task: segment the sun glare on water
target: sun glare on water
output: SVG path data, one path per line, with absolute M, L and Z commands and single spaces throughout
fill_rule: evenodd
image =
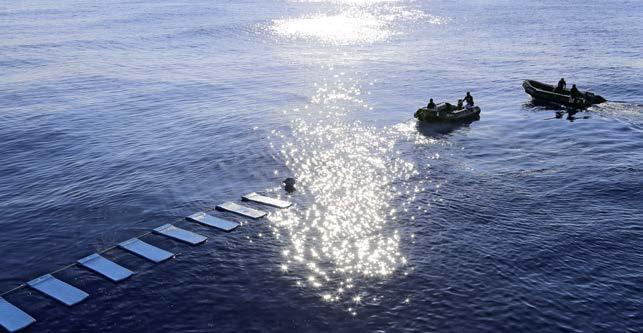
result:
M 360 82 L 358 74 L 351 76 L 326 64 L 328 71 L 323 70 L 308 104 L 283 113 L 290 122 L 290 130 L 286 132 L 274 130 L 271 136 L 271 145 L 280 155 L 286 165 L 297 179 L 298 197 L 305 198 L 306 203 L 285 211 L 279 211 L 269 216 L 274 236 L 284 244 L 280 266 L 282 273 L 297 276 L 297 286 L 311 288 L 323 301 L 343 304 L 354 315 L 359 304 L 372 302 L 374 290 L 367 289 L 371 283 L 388 279 L 407 265 L 400 276 L 405 276 L 411 269 L 400 245 L 409 238 L 400 231 L 399 213 L 413 221 L 415 193 L 425 190 L 423 181 L 408 179 L 418 175 L 415 164 L 406 160 L 398 149 L 401 142 L 427 144 L 426 138 L 418 138 L 417 131 L 408 124 L 383 128 L 371 126 L 352 120 L 352 115 L 359 112 L 373 112 L 365 97 L 370 93 L 363 90 L 370 82 Z M 405 23 L 420 21 L 424 24 L 443 24 L 448 20 L 406 7 L 402 1 L 390 1 L 344 0 L 340 1 L 303 0 L 294 2 L 324 2 L 333 8 L 326 13 L 320 12 L 296 18 L 285 18 L 274 20 L 267 30 L 282 38 L 303 40 L 334 46 L 368 44 L 386 40 L 399 33 Z M 343 52 L 343 57 L 350 60 L 350 54 Z
M 437 24 L 444 23 L 446 19 L 426 14 L 421 11 L 407 8 L 397 4 L 397 1 L 389 1 L 345 0 L 343 1 L 296 1 L 300 2 L 326 2 L 340 5 L 337 9 L 329 13 L 308 15 L 297 18 L 286 18 L 274 20 L 268 30 L 278 36 L 286 38 L 318 41 L 326 44 L 335 45 L 368 44 L 386 40 L 397 34 L 396 26 L 402 22 L 424 21 L 424 23 Z
M 345 13 L 334 15 L 328 15 L 324 14 L 294 19 L 282 19 L 274 21 L 273 30 L 276 34 L 287 37 L 310 39 L 317 39 L 324 43 L 341 44 L 371 43 L 389 38 L 392 32 L 386 28 L 385 23 L 377 17 L 368 13 Z
M 369 110 L 367 103 L 360 98 L 362 92 L 358 83 L 336 75 L 331 82 L 319 83 L 310 103 L 304 107 L 286 112 L 291 118 L 292 133 L 274 132 L 271 141 L 298 180 L 298 196 L 307 197 L 310 204 L 284 211 L 280 211 L 270 216 L 275 236 L 285 242 L 282 271 L 302 270 L 306 272 L 298 285 L 316 289 L 325 301 L 354 303 L 355 299 L 360 300 L 359 284 L 367 280 L 385 278 L 406 264 L 407 260 L 400 249 L 401 236 L 396 221 L 398 212 L 404 208 L 404 204 L 394 202 L 406 188 L 406 180 L 417 174 L 415 165 L 401 158 L 396 149 L 400 134 L 397 128 L 374 128 L 358 122 L 347 121 L 347 114 L 356 110 Z

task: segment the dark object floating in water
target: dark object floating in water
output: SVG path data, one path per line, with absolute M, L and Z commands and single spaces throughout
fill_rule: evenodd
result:
M 426 106 L 417 110 L 414 117 L 421 121 L 430 122 L 450 122 L 466 120 L 478 120 L 481 110 L 478 106 L 468 107 L 457 107 L 449 103 L 438 103 L 435 108 L 428 109 Z
M 296 184 L 296 179 L 294 178 L 288 177 L 290 178 L 286 178 L 283 182 L 286 191 L 290 193 L 295 191 L 296 189 L 294 185 Z
M 261 195 L 253 192 L 244 196 L 242 196 L 242 200 L 254 202 L 278 208 L 286 208 L 290 207 L 293 203 L 286 201 L 282 200 Z
M 187 217 L 188 220 L 191 220 L 205 225 L 223 230 L 227 232 L 231 231 L 238 227 L 239 223 L 226 220 L 209 215 L 204 212 L 198 212 Z
M 574 108 L 585 108 L 595 104 L 606 102 L 606 99 L 599 95 L 597 95 L 591 92 L 585 92 L 579 91 L 579 96 L 576 98 L 571 98 L 571 93 L 569 89 L 563 89 L 558 92 L 554 91 L 557 89 L 552 85 L 543 83 L 533 80 L 525 80 L 522 85 L 526 93 L 530 95 L 534 100 L 556 104 Z
M 247 207 L 231 202 L 226 202 L 215 207 L 219 210 L 231 212 L 239 215 L 255 219 L 261 218 L 267 215 L 267 212 L 262 211 Z
M 0 326 L 4 327 L 7 331 L 11 332 L 15 332 L 24 328 L 30 325 L 36 321 L 33 317 L 7 301 L 4 298 L 0 297 Z
M 89 295 L 82 290 L 64 282 L 54 277 L 50 274 L 46 274 L 27 283 L 30 287 L 41 292 L 46 295 L 68 306 L 74 305 L 86 299 Z
M 179 228 L 171 224 L 166 224 L 156 228 L 154 230 L 155 233 L 180 241 L 193 245 L 197 245 L 206 241 L 207 237 L 201 235 L 184 229 Z
M 149 244 L 137 238 L 133 238 L 123 242 L 118 245 L 119 247 L 124 249 L 139 256 L 149 260 L 155 263 L 159 263 L 172 258 L 174 254 L 165 250 Z
M 78 260 L 79 264 L 105 277 L 114 282 L 118 282 L 128 278 L 134 274 L 134 272 L 107 259 L 98 254 L 93 254 L 89 256 Z

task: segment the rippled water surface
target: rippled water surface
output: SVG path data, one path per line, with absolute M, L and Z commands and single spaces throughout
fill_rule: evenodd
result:
M 98 3 L 83 1 L 19 1 L 0 4 L 0 214 L 1 292 L 168 222 L 210 236 L 206 245 L 191 247 L 149 234 L 143 240 L 179 254 L 174 259 L 156 266 L 115 248 L 104 255 L 137 272 L 130 280 L 115 285 L 81 268 L 72 267 L 54 274 L 92 294 L 84 303 L 70 309 L 24 287 L 3 296 L 38 319 L 30 332 L 149 331 L 368 331 L 513 332 L 531 331 L 638 332 L 643 328 L 643 193 L 643 7 L 639 1 L 579 1 L 565 2 L 361 0 L 152 2 L 139 0 Z M 292 200 L 296 205 L 254 222 L 216 211 L 211 214 L 242 222 L 238 230 L 226 234 L 184 221 L 182 217 L 254 191 Z M 520 86 L 524 78 L 555 82 L 561 77 L 611 101 L 572 115 L 531 102 Z M 482 109 L 481 120 L 455 125 L 419 125 L 411 115 L 431 97 L 439 101 L 460 99 L 468 89 Z M 298 191 L 288 195 L 279 187 L 282 178 L 296 176 Z

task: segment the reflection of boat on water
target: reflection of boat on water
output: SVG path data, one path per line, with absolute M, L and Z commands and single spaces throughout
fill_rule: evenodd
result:
M 576 108 L 585 108 L 595 104 L 606 102 L 606 99 L 599 95 L 589 92 L 580 92 L 579 97 L 575 98 L 571 98 L 571 94 L 570 90 L 566 89 L 556 92 L 556 88 L 552 85 L 547 84 L 532 80 L 525 80 L 523 83 L 523 87 L 526 93 L 530 95 L 534 100 L 543 103 L 553 103 L 553 104 Z
M 428 109 L 426 106 L 417 110 L 414 116 L 418 119 L 425 122 L 451 122 L 467 120 L 478 120 L 481 109 L 477 106 L 469 107 L 465 108 L 461 107 L 456 107 L 449 103 L 440 103 L 434 108 Z
M 547 111 L 554 111 L 552 118 L 545 118 L 546 120 L 551 119 L 560 119 L 564 118 L 570 121 L 573 121 L 577 119 L 588 119 L 589 116 L 576 117 L 577 114 L 582 111 L 587 111 L 577 108 L 569 108 L 559 104 L 550 103 L 534 99 L 524 103 L 523 102 L 522 109 L 534 112 Z
M 425 136 L 432 138 L 438 138 L 446 136 L 458 130 L 467 128 L 474 122 L 479 119 L 466 119 L 461 121 L 453 122 L 424 122 L 422 121 L 416 122 L 417 131 Z

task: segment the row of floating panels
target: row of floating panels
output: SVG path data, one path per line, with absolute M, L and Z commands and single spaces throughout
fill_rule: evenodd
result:
M 30 281 L 26 285 L 59 302 L 68 306 L 72 306 L 81 302 L 89 297 L 88 293 L 61 280 L 50 274 L 46 274 Z M 76 263 L 114 282 L 120 282 L 132 276 L 134 272 L 102 256 L 98 252 L 76 261 Z M 37 320 L 19 308 L 0 297 L 0 326 L 10 332 L 15 332 L 27 327 Z M 155 263 L 163 262 L 173 257 L 174 253 L 165 250 L 147 243 L 137 238 L 133 238 L 116 245 L 120 248 Z M 208 237 L 175 226 L 171 224 L 166 224 L 153 229 L 153 233 L 192 245 L 203 244 Z M 238 227 L 239 223 L 212 216 L 204 212 L 199 212 L 186 217 L 186 219 L 211 227 L 230 232 Z M 233 202 L 226 202 L 217 206 L 217 210 L 226 211 L 250 218 L 257 219 L 267 216 L 267 212 L 240 205 Z M 242 201 L 248 201 L 279 208 L 287 208 L 291 206 L 290 202 L 265 196 L 255 193 L 251 193 L 242 197 Z

